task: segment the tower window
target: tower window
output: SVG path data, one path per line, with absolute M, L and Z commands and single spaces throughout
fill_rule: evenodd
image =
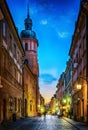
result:
M 25 50 L 28 50 L 28 43 L 25 43 Z
M 28 59 L 25 59 L 25 64 L 29 65 L 28 64 Z

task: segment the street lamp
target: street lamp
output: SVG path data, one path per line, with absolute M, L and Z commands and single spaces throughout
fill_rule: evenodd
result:
M 63 103 L 66 104 L 66 99 L 63 99 Z
M 81 90 L 81 84 L 77 84 L 77 90 Z
M 0 88 L 3 88 L 3 85 L 0 84 Z
M 86 92 L 87 96 L 87 125 L 88 123 L 88 81 L 87 77 L 79 77 L 82 79 L 86 81 L 87 89 L 87 94 Z M 81 89 L 82 85 L 81 84 L 77 84 L 77 89 Z

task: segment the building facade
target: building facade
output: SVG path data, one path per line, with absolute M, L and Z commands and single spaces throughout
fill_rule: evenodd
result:
M 72 63 L 70 58 L 67 62 L 66 67 L 64 74 L 64 85 L 63 98 L 63 103 L 65 110 L 65 116 L 70 117 L 71 117 L 73 113 L 72 102 Z
M 24 53 L 24 51 L 19 37 L 18 34 L 17 30 L 15 26 L 9 10 L 6 2 L 4 1 L 6 0 L 0 0 L 0 122 L 4 120 L 10 119 L 14 118 L 13 117 L 14 112 L 17 116 L 17 117 L 21 117 L 22 115 L 22 80 L 22 70 L 21 66 L 22 62 L 21 60 Z
M 87 122 L 88 120 L 88 84 L 87 80 L 88 78 L 88 1 L 84 0 L 81 1 L 80 9 L 76 25 L 74 33 L 72 40 L 72 42 L 71 46 L 70 51 L 69 53 L 72 60 L 73 65 L 72 70 L 73 71 L 72 76 L 73 95 L 73 115 L 75 120 L 77 120 Z M 78 88 L 77 87 L 78 84 L 82 84 L 81 85 L 80 89 Z
M 33 74 L 31 70 L 30 69 L 27 64 L 24 64 L 24 116 L 33 117 L 31 116 L 36 116 L 37 114 L 37 109 L 36 106 L 37 108 L 36 101 L 36 95 L 37 83 L 36 79 Z
M 59 81 L 58 79 L 58 83 L 56 87 L 57 87 L 57 91 L 58 95 L 57 96 L 58 102 L 59 114 L 62 115 L 64 110 L 63 108 L 63 104 L 62 100 L 63 102 L 63 98 L 64 84 L 64 71 L 60 76 Z
M 58 101 L 55 93 L 54 95 L 51 99 L 50 104 L 50 111 L 52 115 L 53 113 L 53 115 L 58 113 L 58 109 L 57 111 L 58 105 Z

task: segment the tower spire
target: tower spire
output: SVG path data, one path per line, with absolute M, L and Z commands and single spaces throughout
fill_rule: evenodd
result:
M 27 18 L 29 18 L 30 17 L 29 12 L 29 0 L 28 0 L 27 11 Z

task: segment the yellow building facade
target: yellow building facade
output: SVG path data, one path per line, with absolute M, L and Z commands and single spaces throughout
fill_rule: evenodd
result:
M 36 116 L 37 114 L 37 99 L 36 101 L 37 97 L 37 92 L 36 94 L 37 90 L 36 92 L 37 88 L 37 81 L 30 69 L 25 63 L 24 68 L 24 100 L 25 112 L 25 116 Z M 26 100 L 26 104 L 25 102 Z

